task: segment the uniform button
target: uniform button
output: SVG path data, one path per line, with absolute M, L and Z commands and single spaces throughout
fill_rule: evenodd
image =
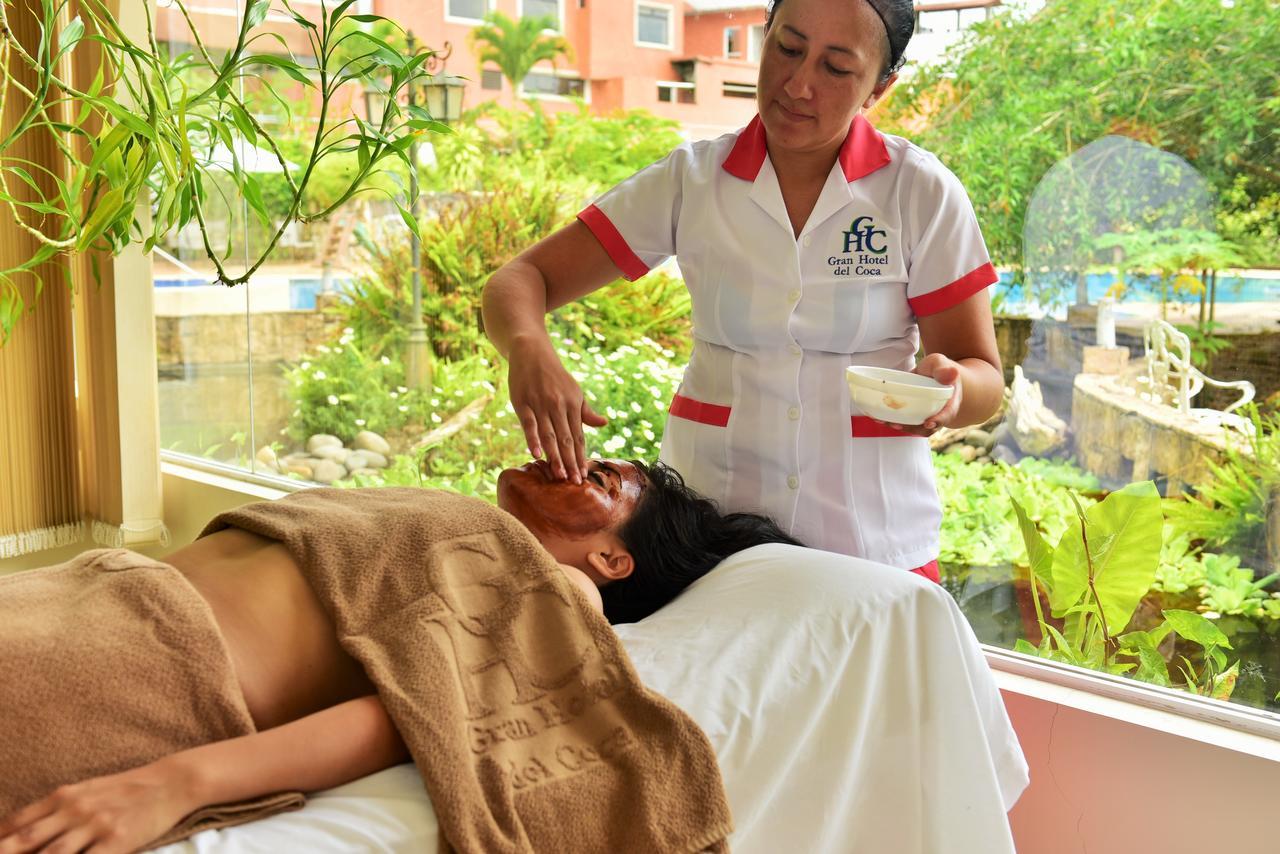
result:
M 797 344 L 792 344 L 789 349 L 792 354 L 798 356 L 802 354 L 802 348 Z
M 791 407 L 787 410 L 787 414 L 790 420 L 798 420 L 800 417 L 800 410 L 796 407 Z
M 799 478 L 793 475 L 788 477 L 787 482 L 788 487 L 793 490 L 798 488 L 799 484 Z
M 801 291 L 798 289 L 793 289 L 788 292 L 787 296 L 790 301 L 794 302 L 799 300 L 801 296 Z
M 812 239 L 812 235 L 806 235 L 803 239 L 803 245 L 807 247 L 811 245 Z

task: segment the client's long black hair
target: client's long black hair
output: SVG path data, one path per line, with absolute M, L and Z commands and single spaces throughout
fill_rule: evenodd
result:
M 730 555 L 750 547 L 768 543 L 803 544 L 780 529 L 773 520 L 763 515 L 747 513 L 721 514 L 715 503 L 691 490 L 675 470 L 659 462 L 650 465 L 631 460 L 648 478 L 644 494 L 630 519 L 617 532 L 634 559 L 634 570 L 628 577 L 600 588 L 605 614 L 611 623 L 635 622 L 656 611 Z

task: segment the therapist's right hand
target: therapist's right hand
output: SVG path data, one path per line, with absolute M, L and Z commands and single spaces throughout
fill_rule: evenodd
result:
M 583 432 L 583 424 L 599 428 L 609 421 L 594 411 L 585 400 L 581 387 L 563 366 L 548 336 L 540 336 L 514 343 L 509 354 L 508 378 L 511 402 L 525 434 L 529 451 L 535 459 L 546 458 L 555 477 L 581 483 L 586 477 L 588 460 Z

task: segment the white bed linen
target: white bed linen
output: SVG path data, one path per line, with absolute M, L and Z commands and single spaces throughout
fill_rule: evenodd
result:
M 1006 813 L 1028 783 L 1027 766 L 978 643 L 955 603 L 940 587 L 909 573 L 845 556 L 773 544 L 736 554 L 656 615 L 617 630 L 645 684 L 673 700 L 699 723 L 716 749 L 735 820 L 734 852 L 989 854 L 1014 851 Z M 311 797 L 304 810 L 221 831 L 209 831 L 162 850 L 164 854 L 353 851 L 434 852 L 437 821 L 414 768 L 405 764 Z

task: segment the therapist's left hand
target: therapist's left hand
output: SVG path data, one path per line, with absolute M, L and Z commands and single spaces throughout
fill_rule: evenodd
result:
M 913 372 L 933 379 L 942 385 L 951 385 L 954 389 L 952 396 L 944 406 L 919 425 L 908 425 L 892 424 L 888 426 L 899 429 L 906 435 L 912 435 L 928 437 L 942 428 L 950 426 L 958 415 L 962 399 L 962 386 L 960 365 L 953 360 L 939 353 L 931 353 L 923 358 L 916 366 Z

